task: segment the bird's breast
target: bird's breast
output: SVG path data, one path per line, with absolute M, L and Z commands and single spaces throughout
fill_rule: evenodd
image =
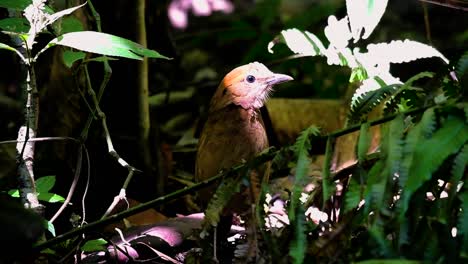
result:
M 229 168 L 240 163 L 244 160 L 249 160 L 269 146 L 264 124 L 259 111 L 254 109 L 247 110 L 235 105 L 231 105 L 209 115 L 200 137 L 196 163 L 196 178 L 198 181 L 206 179 L 216 175 L 220 170 Z

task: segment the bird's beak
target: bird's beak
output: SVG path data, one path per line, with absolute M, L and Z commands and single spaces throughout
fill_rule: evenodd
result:
M 270 86 L 285 82 L 293 80 L 294 79 L 290 76 L 283 74 L 279 74 L 275 73 L 269 78 L 267 80 L 268 85 Z

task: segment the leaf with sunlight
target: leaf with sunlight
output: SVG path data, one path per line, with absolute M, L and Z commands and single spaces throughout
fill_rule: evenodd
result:
M 351 30 L 352 35 L 355 43 L 360 39 L 362 33 L 362 39 L 367 39 L 371 34 L 379 22 L 385 12 L 387 5 L 388 0 L 366 0 L 362 1 L 350 0 L 346 0 L 346 4 Z
M 293 28 L 294 29 L 283 30 L 280 35 L 268 44 L 268 52 L 273 53 L 272 49 L 275 44 L 280 43 L 285 43 L 291 51 L 297 54 L 306 55 L 310 56 L 323 55 L 325 51 L 325 48 L 321 41 L 313 34 L 307 31 L 303 31 Z
M 113 35 L 99 32 L 89 31 L 82 31 L 80 32 L 73 32 L 62 35 L 50 41 L 49 43 L 40 53 L 53 46 L 57 45 L 61 45 L 92 53 L 110 56 L 126 57 L 125 58 L 141 60 L 145 57 L 161 59 L 172 59 L 160 54 L 156 51 L 145 48 L 139 44 L 129 40 Z

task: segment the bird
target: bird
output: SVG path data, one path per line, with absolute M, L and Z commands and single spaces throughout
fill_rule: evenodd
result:
M 216 175 L 222 170 L 227 169 L 253 158 L 262 151 L 269 147 L 267 135 L 260 111 L 271 93 L 274 85 L 293 80 L 291 76 L 270 71 L 265 65 L 259 62 L 253 62 L 233 69 L 221 81 L 210 102 L 207 119 L 200 135 L 196 158 L 195 171 L 195 181 L 200 182 Z M 242 201 L 228 204 L 224 214 L 228 215 L 234 213 L 242 214 L 248 208 L 245 201 L 250 201 L 244 197 L 245 191 L 230 200 Z M 216 186 L 202 190 L 198 194 L 199 201 L 204 208 L 216 190 Z M 259 177 L 258 182 L 268 181 L 269 165 L 265 164 L 262 168 L 258 168 L 254 174 Z

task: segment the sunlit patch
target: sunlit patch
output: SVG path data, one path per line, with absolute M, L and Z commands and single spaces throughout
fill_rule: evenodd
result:
M 456 237 L 457 235 L 457 229 L 458 228 L 454 227 L 451 229 L 451 233 L 452 237 Z
M 321 222 L 326 222 L 328 219 L 328 214 L 319 210 L 317 207 L 309 207 L 305 213 L 306 216 L 316 224 L 318 224 Z
M 432 192 L 426 192 L 426 198 L 430 201 L 434 201 L 436 199 Z

